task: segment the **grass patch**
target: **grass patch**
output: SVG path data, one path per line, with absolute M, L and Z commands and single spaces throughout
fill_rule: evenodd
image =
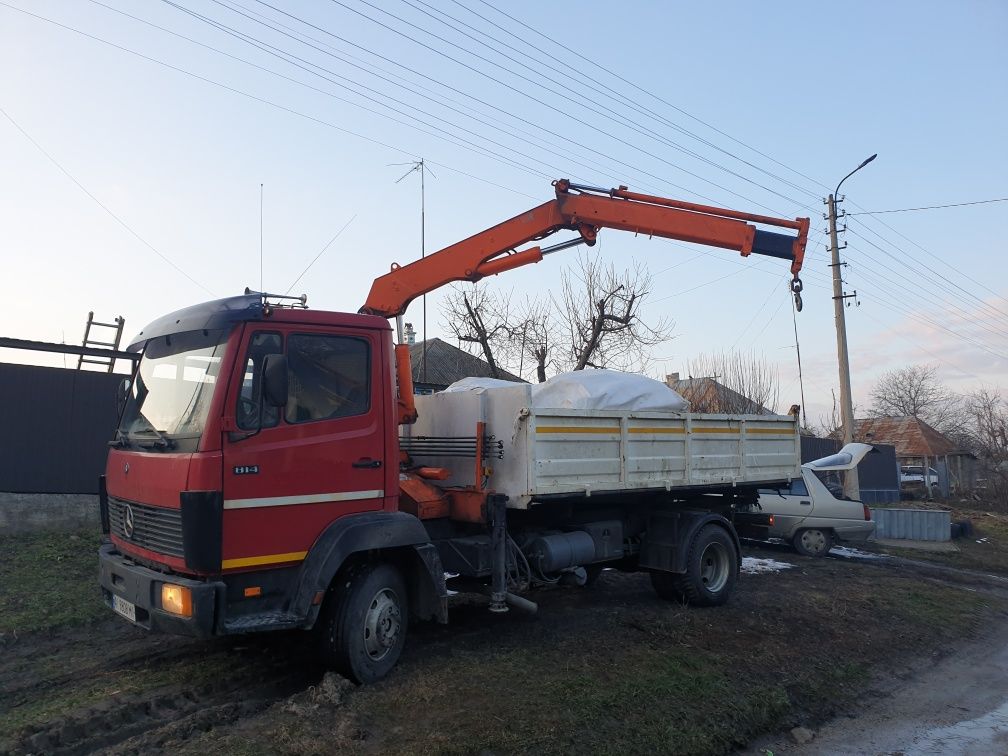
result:
M 101 538 L 98 532 L 88 530 L 74 533 L 48 533 L 0 536 L 0 635 L 11 633 L 24 633 L 73 624 L 85 623 L 103 617 L 107 611 L 102 601 L 98 581 L 98 566 L 97 553 Z
M 316 750 L 323 734 L 314 728 L 325 725 L 328 745 L 335 750 L 362 749 L 414 754 L 527 753 L 721 753 L 740 745 L 757 733 L 776 725 L 791 707 L 784 687 L 739 680 L 719 655 L 681 647 L 663 648 L 656 645 L 627 645 L 610 653 L 579 654 L 575 648 L 522 648 L 461 654 L 435 665 L 425 663 L 382 684 L 359 689 L 349 699 L 347 708 L 307 722 L 288 716 L 268 733 L 265 741 L 287 754 Z
M 903 620 L 919 626 L 941 628 L 942 634 L 956 633 L 970 629 L 975 626 L 981 609 L 990 600 L 977 594 L 961 590 L 937 586 L 927 586 L 894 593 L 890 597 L 892 610 L 901 616 Z

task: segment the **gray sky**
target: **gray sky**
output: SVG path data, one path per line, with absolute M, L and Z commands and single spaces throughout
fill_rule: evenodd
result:
M 102 319 L 125 315 L 128 337 L 163 312 L 259 285 L 259 188 L 264 183 L 264 286 L 284 292 L 338 231 L 352 221 L 297 286 L 314 308 L 356 311 L 376 276 L 419 255 L 419 186 L 412 177 L 397 184 L 405 162 L 424 156 L 438 176 L 427 181 L 427 249 L 431 252 L 551 198 L 550 178 L 566 177 L 762 213 L 813 217 L 799 329 L 810 422 L 827 412 L 838 375 L 821 197 L 871 152 L 880 158 L 843 185 L 849 213 L 1007 197 L 1006 94 L 1008 7 L 1002 2 L 809 4 L 701 3 L 507 3 L 508 18 L 481 0 L 404 0 L 372 5 L 359 1 L 283 3 L 286 15 L 257 0 L 180 1 L 176 4 L 219 23 L 225 31 L 162 1 L 3 0 L 0 11 L 0 106 L 24 131 L 0 115 L 0 228 L 6 299 L 0 335 L 78 343 L 89 309 Z M 1008 385 L 1008 274 L 1002 259 L 1008 202 L 849 218 L 845 278 L 862 303 L 847 312 L 855 401 L 864 408 L 878 372 L 914 362 L 935 362 L 953 389 Z M 752 348 L 780 366 L 783 406 L 799 401 L 785 263 L 603 231 L 601 252 L 619 263 L 644 262 L 656 276 L 648 312 L 676 320 L 675 338 L 657 350 L 652 375 L 680 369 L 698 352 Z M 546 297 L 570 254 L 494 279 L 493 286 Z M 428 298 L 428 335 L 444 335 L 436 295 Z M 0 360 L 46 362 L 43 356 L 6 351 Z M 80 183 L 75 184 L 29 140 L 28 136 Z M 407 316 L 420 328 L 420 306 L 414 303 Z M 135 232 L 121 226 L 84 189 Z

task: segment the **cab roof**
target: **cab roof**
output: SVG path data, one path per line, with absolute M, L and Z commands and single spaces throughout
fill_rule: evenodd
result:
M 299 323 L 309 325 L 347 326 L 383 330 L 390 330 L 391 326 L 386 319 L 377 316 L 354 313 L 309 310 L 298 307 L 282 307 L 264 301 L 262 294 L 254 293 L 209 301 L 194 305 L 163 316 L 150 323 L 134 337 L 127 351 L 140 351 L 149 339 L 171 334 L 204 329 L 229 329 L 239 322 L 257 322 Z

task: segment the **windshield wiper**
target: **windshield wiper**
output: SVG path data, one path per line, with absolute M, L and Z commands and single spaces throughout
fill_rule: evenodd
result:
M 174 441 L 168 437 L 165 431 L 158 430 L 152 426 L 152 427 L 138 431 L 139 434 L 153 434 L 157 437 L 146 448 L 158 448 L 169 449 L 174 447 Z M 129 434 L 129 438 L 132 440 L 136 434 Z
M 115 430 L 115 436 L 113 440 L 108 441 L 108 446 L 115 448 L 121 448 L 129 444 L 129 437 L 127 433 L 118 428 Z

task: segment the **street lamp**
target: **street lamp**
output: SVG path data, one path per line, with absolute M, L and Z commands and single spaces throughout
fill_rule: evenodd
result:
M 832 196 L 832 202 L 834 206 L 834 215 L 835 213 L 835 207 L 836 197 L 838 196 L 840 187 L 844 182 L 844 181 L 855 173 L 863 168 L 877 158 L 877 152 L 866 159 L 853 170 L 844 177 L 838 184 L 835 191 Z
M 839 250 L 836 225 L 837 221 L 837 210 L 836 205 L 840 187 L 848 178 L 874 160 L 878 155 L 874 153 L 843 178 L 838 184 L 835 191 L 828 199 L 831 243 L 831 265 L 833 277 L 833 296 L 837 337 L 837 346 L 839 369 L 841 414 L 843 426 L 843 443 L 847 444 L 853 442 L 854 422 L 849 361 L 846 332 L 844 298 L 840 269 Z M 844 484 L 844 496 L 853 499 L 859 499 L 859 482 L 856 468 L 847 473 Z

